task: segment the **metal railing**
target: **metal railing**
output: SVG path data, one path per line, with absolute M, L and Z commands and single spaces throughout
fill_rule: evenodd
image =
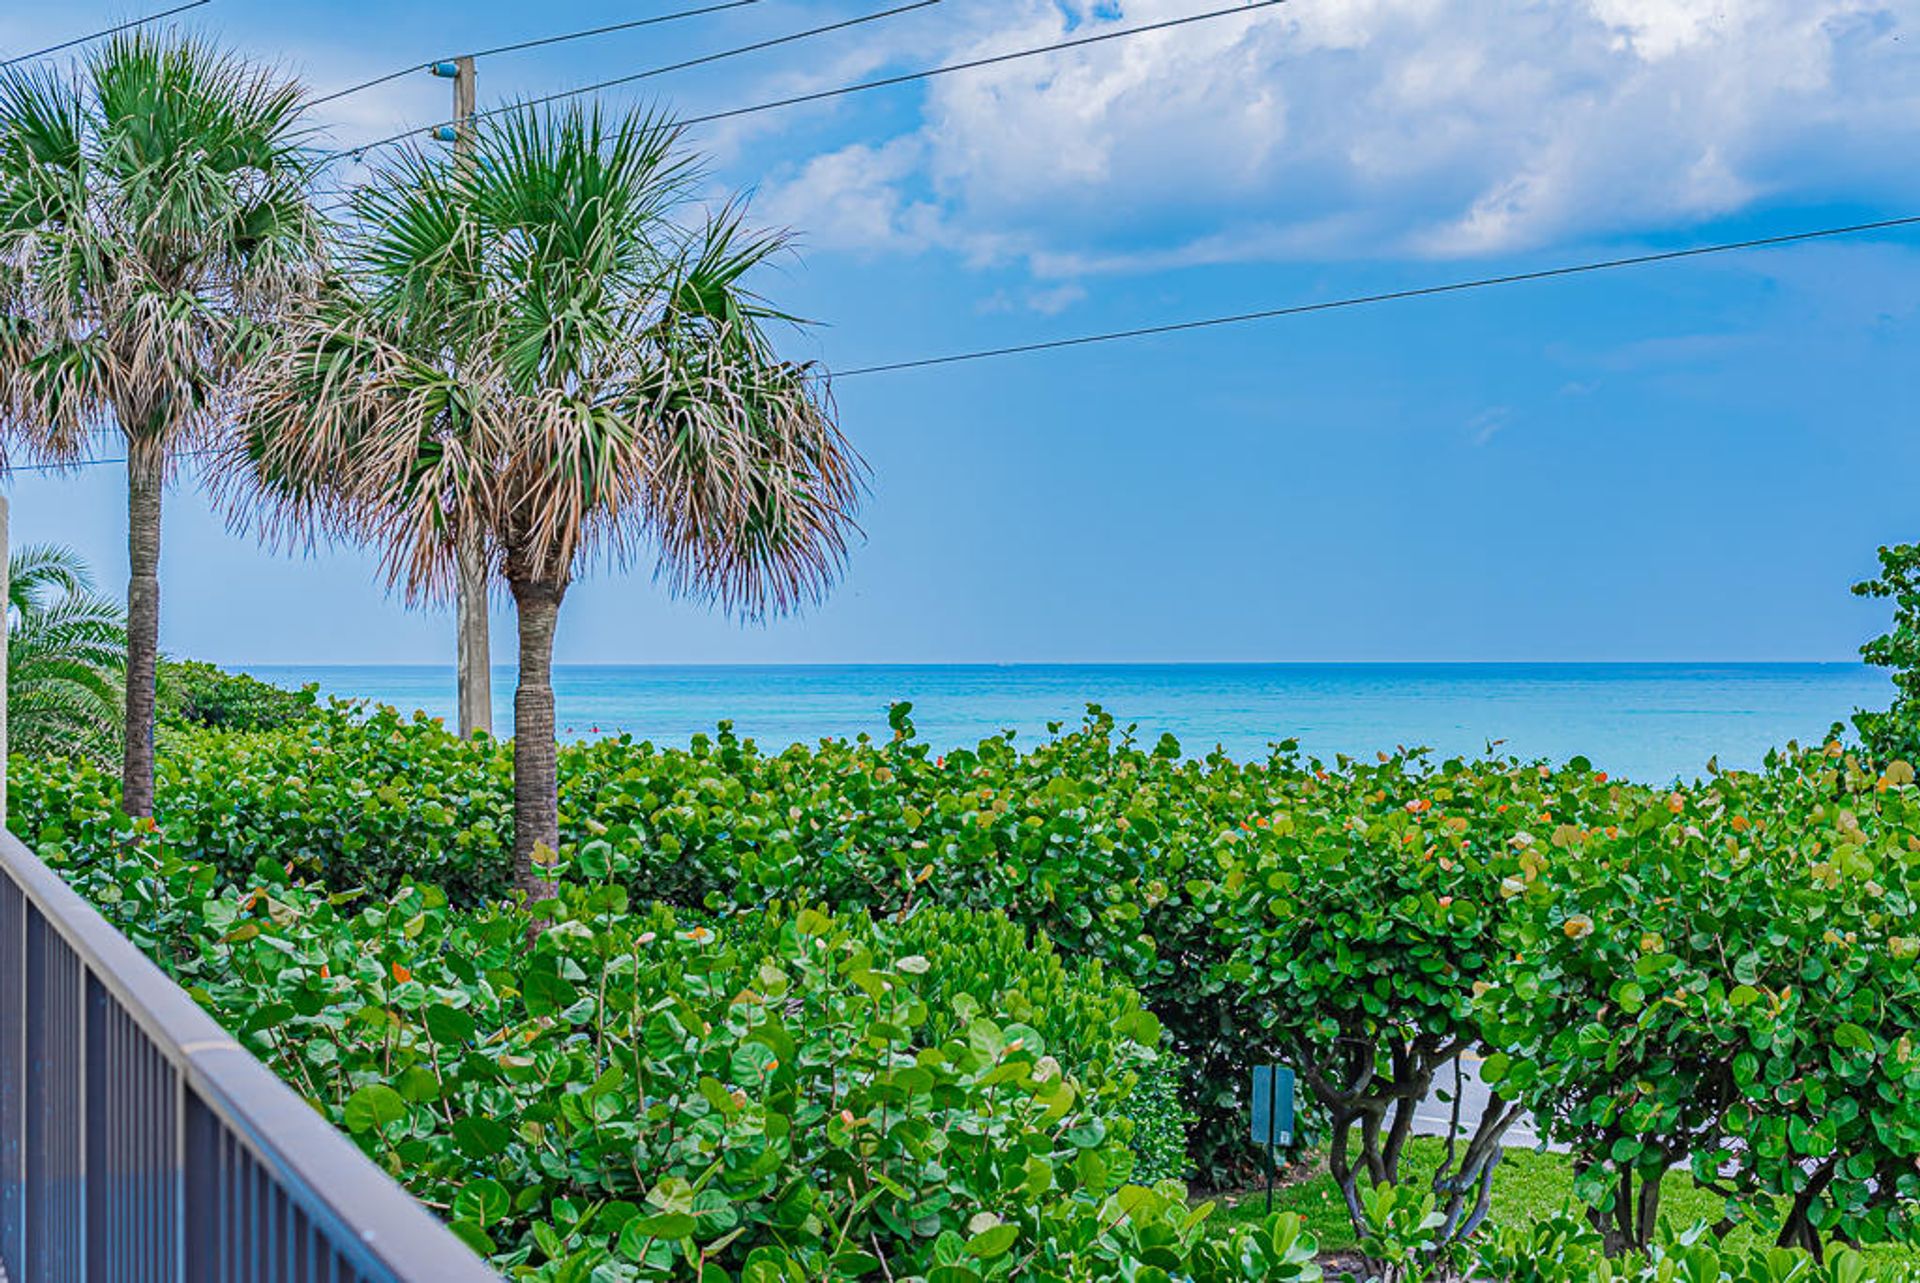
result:
M 188 996 L 10 834 L 0 832 L 0 1274 L 20 1283 L 500 1283 L 496 1275 L 343 1136 L 232 1039 Z

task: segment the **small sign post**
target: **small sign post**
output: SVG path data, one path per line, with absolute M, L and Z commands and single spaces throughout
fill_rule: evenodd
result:
M 1252 1141 L 1265 1149 L 1267 1158 L 1267 1213 L 1272 1214 L 1273 1194 L 1277 1171 L 1277 1149 L 1293 1146 L 1295 1125 L 1295 1073 L 1289 1068 L 1277 1065 L 1255 1066 L 1252 1072 Z

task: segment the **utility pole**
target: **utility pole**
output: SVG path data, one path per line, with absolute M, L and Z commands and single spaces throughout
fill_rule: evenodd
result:
M 487 575 L 480 533 L 474 530 L 457 532 L 457 589 L 456 594 L 458 727 L 463 739 L 482 733 L 492 734 L 491 666 Z M 452 143 L 456 168 L 464 173 L 472 163 L 474 114 L 476 106 L 475 61 L 471 56 L 434 64 L 433 74 L 453 80 L 453 121 L 450 140 L 444 130 L 439 136 Z

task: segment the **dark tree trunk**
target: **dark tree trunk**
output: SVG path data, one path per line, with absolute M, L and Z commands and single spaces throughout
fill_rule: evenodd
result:
M 510 582 L 517 609 L 519 660 L 515 705 L 514 746 L 515 820 L 514 882 L 532 904 L 553 897 L 555 885 L 542 874 L 558 848 L 557 749 L 551 676 L 553 646 L 559 609 L 567 587 L 565 579 L 514 579 Z
M 1614 1206 L 1604 1215 L 1595 1209 L 1589 1209 L 1589 1220 L 1601 1231 L 1603 1251 L 1608 1257 L 1618 1257 L 1630 1252 L 1644 1251 L 1652 1240 L 1657 1225 L 1661 1183 L 1658 1173 L 1666 1169 L 1663 1164 L 1654 1168 L 1651 1180 L 1643 1177 L 1637 1181 L 1635 1168 L 1625 1166 L 1617 1173 Z
M 160 595 L 158 573 L 160 551 L 163 465 L 157 458 L 141 458 L 144 452 L 135 450 L 128 464 L 128 530 L 130 575 L 127 593 L 127 633 L 122 806 L 128 815 L 144 818 L 153 814 L 154 748 Z
M 1777 1240 L 1778 1245 L 1785 1247 L 1799 1247 L 1808 1251 L 1817 1262 L 1824 1262 L 1824 1242 L 1812 1219 L 1812 1209 L 1833 1180 L 1838 1160 L 1831 1157 L 1813 1173 L 1808 1186 L 1795 1197 Z
M 1637 1210 L 1635 1249 L 1641 1249 L 1651 1244 L 1658 1225 L 1658 1213 L 1662 1187 L 1662 1179 L 1660 1172 L 1666 1170 L 1664 1163 L 1658 1171 L 1642 1174 Z

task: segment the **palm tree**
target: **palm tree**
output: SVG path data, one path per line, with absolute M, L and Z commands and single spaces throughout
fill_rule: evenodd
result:
M 128 31 L 101 43 L 71 82 L 42 64 L 0 72 L 0 431 L 38 457 L 60 464 L 86 456 L 103 432 L 123 437 L 128 477 L 129 587 L 122 805 L 134 816 L 151 815 L 162 491 L 182 452 L 211 443 L 229 421 L 238 360 L 282 306 L 315 253 L 317 224 L 305 192 L 311 164 L 296 135 L 303 98 L 298 85 L 194 39 Z
M 559 843 L 551 663 L 558 615 L 571 582 L 596 560 L 624 567 L 647 553 L 670 588 L 750 617 L 781 612 L 822 595 L 844 562 L 864 466 L 838 430 L 818 372 L 776 356 L 764 327 L 780 317 L 746 289 L 742 278 L 782 248 L 783 237 L 747 231 L 739 204 L 691 217 L 701 173 L 681 149 L 679 128 L 649 115 L 604 119 L 598 108 L 571 107 L 493 116 L 476 132 L 470 162 L 451 167 L 412 151 L 378 171 L 356 196 L 333 291 L 262 364 L 250 407 L 249 449 L 228 475 L 258 488 L 268 533 L 305 541 L 322 534 L 363 540 L 382 550 L 387 580 L 414 600 L 452 595 L 460 534 L 477 532 L 491 579 L 504 582 L 516 605 L 520 646 L 515 712 L 515 881 L 535 901 L 552 893 L 540 867 Z
M 7 700 L 12 751 L 32 756 L 99 755 L 110 745 L 120 720 L 121 682 L 126 650 L 125 614 L 119 604 L 96 595 L 87 565 L 70 549 L 36 544 L 19 549 L 9 558 Z

